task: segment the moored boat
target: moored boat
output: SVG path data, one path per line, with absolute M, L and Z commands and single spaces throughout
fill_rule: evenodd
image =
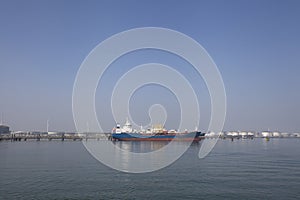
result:
M 179 133 L 174 130 L 166 131 L 168 130 L 164 129 L 162 125 L 158 125 L 154 126 L 146 131 L 141 128 L 141 129 L 142 130 L 138 131 L 132 129 L 132 125 L 130 123 L 127 118 L 125 125 L 121 128 L 119 123 L 113 130 L 112 133 L 112 139 L 116 141 L 172 141 L 170 140 L 179 141 L 199 141 L 204 138 L 205 134 L 198 131 L 197 130 L 189 132 L 187 131 Z

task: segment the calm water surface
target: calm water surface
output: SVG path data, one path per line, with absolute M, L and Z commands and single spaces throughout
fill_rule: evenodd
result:
M 238 140 L 232 142 L 228 140 L 219 140 L 215 148 L 206 158 L 199 160 L 198 153 L 201 144 L 193 144 L 179 160 L 170 166 L 159 171 L 143 174 L 131 174 L 115 171 L 103 165 L 93 158 L 85 149 L 81 142 L 65 141 L 52 141 L 0 142 L 0 199 L 203 199 L 207 200 L 214 199 L 300 199 L 300 139 L 272 139 L 268 142 L 262 139 Z M 144 144 L 142 143 L 128 143 L 134 147 Z M 99 141 L 99 145 L 103 142 L 109 141 Z

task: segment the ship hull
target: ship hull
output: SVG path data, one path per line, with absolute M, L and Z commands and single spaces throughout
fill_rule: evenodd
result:
M 191 132 L 189 133 L 173 134 L 153 135 L 146 135 L 138 133 L 118 133 L 120 134 L 113 133 L 112 135 L 112 139 L 116 141 L 172 141 L 170 140 L 179 141 L 199 141 L 202 139 L 204 139 L 204 134 L 200 132 Z

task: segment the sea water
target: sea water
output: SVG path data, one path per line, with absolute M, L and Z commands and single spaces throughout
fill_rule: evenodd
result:
M 206 158 L 199 160 L 198 155 L 201 143 L 193 143 L 183 156 L 174 163 L 167 167 L 151 173 L 133 174 L 116 171 L 102 164 L 91 156 L 80 141 L 52 141 L 0 142 L 0 199 L 203 199 L 207 200 L 214 199 L 300 199 L 300 139 L 273 139 L 266 141 L 261 138 L 241 140 L 219 140 L 212 152 Z M 161 146 L 161 144 L 145 142 L 120 142 L 116 145 L 131 146 L 137 152 L 140 146 Z M 111 141 L 98 141 L 100 145 Z

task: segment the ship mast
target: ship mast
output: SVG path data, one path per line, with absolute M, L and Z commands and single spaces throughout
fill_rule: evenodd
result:
M 49 131 L 49 118 L 47 121 L 47 134 Z

